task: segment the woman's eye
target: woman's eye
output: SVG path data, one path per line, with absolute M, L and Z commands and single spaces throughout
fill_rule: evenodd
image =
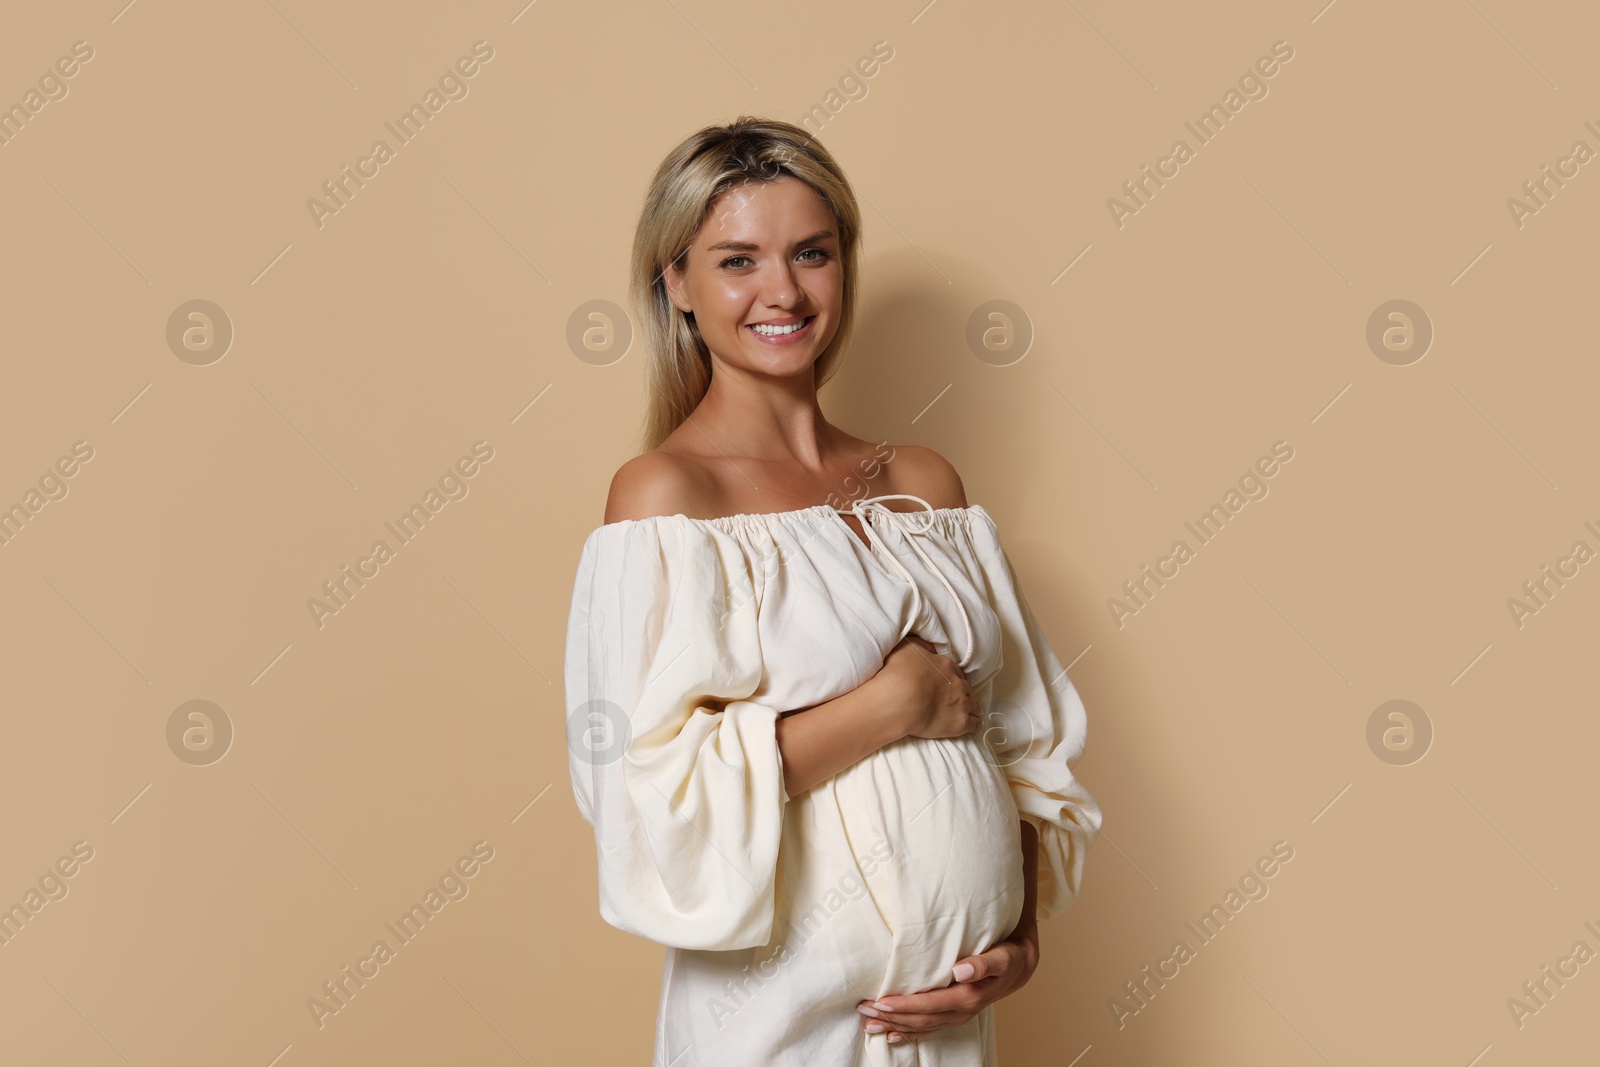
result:
M 823 263 L 832 258 L 832 253 L 820 248 L 810 248 L 799 254 L 803 256 L 813 252 L 817 255 L 808 261 L 812 263 Z M 738 255 L 722 260 L 721 267 L 725 268 L 740 269 L 739 265 L 741 261 L 749 260 L 750 256 Z

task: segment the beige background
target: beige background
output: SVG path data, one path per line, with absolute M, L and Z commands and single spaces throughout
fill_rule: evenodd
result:
M 1091 730 L 1081 774 L 1106 811 L 1079 902 L 1045 927 L 1040 972 L 999 1010 L 1006 1065 L 1568 1064 L 1594 1055 L 1600 964 L 1589 963 L 1519 1029 L 1506 1002 L 1600 927 L 1592 683 L 1600 567 L 1590 562 L 1519 629 L 1506 602 L 1581 541 L 1600 549 L 1592 318 L 1600 181 L 1591 162 L 1519 228 L 1506 202 L 1600 127 L 1592 7 L 1483 0 L 1405 4 L 822 3 L 778 8 L 718 2 L 381 4 L 108 2 L 10 6 L 0 38 L 0 103 L 19 102 L 80 39 L 94 54 L 0 151 L 5 332 L 0 505 L 20 503 L 80 440 L 94 453 L 0 552 L 6 678 L 0 904 L 19 903 L 80 840 L 94 853 L 0 953 L 6 1064 L 647 1063 L 662 951 L 598 919 L 592 842 L 567 781 L 560 661 L 574 566 L 642 412 L 641 352 L 582 357 L 567 344 L 569 317 L 589 300 L 623 302 L 628 246 L 647 177 L 670 146 L 701 125 L 749 113 L 795 120 L 836 92 L 820 132 L 858 189 L 866 222 L 861 332 L 823 404 L 852 433 L 939 448 L 997 520 L 1041 623 L 1086 700 Z M 1118 627 L 1107 604 L 1281 439 L 1294 459 L 1135 616 Z M 306 204 L 481 39 L 494 58 L 321 229 Z M 494 851 L 452 901 L 320 1030 L 306 1004 L 481 840 Z M 424 530 L 320 628 L 307 605 L 481 440 L 494 452 Z M 1394 698 L 1415 702 L 1435 731 L 1425 759 L 1397 767 L 1368 748 L 1368 718 Z M 1368 347 L 1368 318 L 1397 298 L 1419 305 L 1436 334 L 1422 359 L 1394 366 Z M 1209 946 L 1186 931 L 1277 840 L 1295 855 Z M 168 741 L 168 720 L 189 700 L 213 701 L 234 731 L 223 759 L 193 766 Z M 1281 39 L 1295 53 L 1209 145 L 1185 130 Z M 997 367 L 967 346 L 968 319 L 993 299 L 1022 309 L 1026 356 Z M 232 322 L 232 345 L 180 360 L 166 339 L 173 313 L 203 298 Z M 1196 156 L 1120 229 L 1106 203 L 1182 137 Z M 1108 1003 L 1183 938 L 1195 957 L 1120 1028 Z M 878 40 L 894 49 L 871 79 L 839 83 Z

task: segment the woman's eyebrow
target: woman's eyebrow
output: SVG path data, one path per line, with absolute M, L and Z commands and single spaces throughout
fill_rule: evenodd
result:
M 708 246 L 707 251 L 727 250 L 738 251 L 760 251 L 760 245 L 742 241 L 729 240 Z M 797 246 L 836 236 L 832 230 L 824 229 L 800 239 L 793 243 Z

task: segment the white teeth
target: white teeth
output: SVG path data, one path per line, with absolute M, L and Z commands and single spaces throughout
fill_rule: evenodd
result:
M 779 336 L 792 333 L 804 327 L 810 319 L 808 318 L 792 324 L 778 327 L 756 324 L 751 327 L 754 331 L 766 336 Z

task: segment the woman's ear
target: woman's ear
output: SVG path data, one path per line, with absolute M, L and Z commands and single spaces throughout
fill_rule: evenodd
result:
M 692 309 L 684 293 L 684 275 L 673 264 L 668 264 L 661 269 L 669 298 L 676 308 L 686 314 L 692 313 Z

